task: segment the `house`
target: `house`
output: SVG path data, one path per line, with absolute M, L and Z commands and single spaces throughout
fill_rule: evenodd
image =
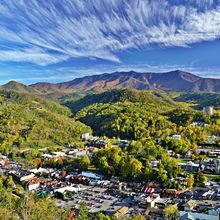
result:
M 54 192 L 65 193 L 67 191 L 72 192 L 76 192 L 85 190 L 86 189 L 82 188 L 78 185 L 76 187 L 72 186 L 67 186 L 59 188 L 54 190 Z
M 119 146 L 119 147 L 123 148 L 124 147 L 128 147 L 130 143 L 130 141 L 126 140 L 120 140 L 119 143 L 120 141 Z
M 120 208 L 119 208 L 114 214 L 113 216 L 117 218 L 115 219 L 121 219 L 128 211 L 128 207 L 124 206 Z
M 201 213 L 193 212 L 180 211 L 179 214 L 179 219 L 182 220 L 219 220 L 219 215 L 215 215 L 205 214 Z
M 147 206 L 153 208 L 151 207 L 155 207 L 155 203 L 159 201 L 160 199 L 160 195 L 158 194 L 154 194 L 156 193 L 149 195 L 146 199 Z
M 192 211 L 197 205 L 196 201 L 194 200 L 190 200 L 183 205 L 184 209 L 184 211 Z
M 42 157 L 45 158 L 53 158 L 53 155 L 45 153 L 46 154 L 42 154 Z
M 165 189 L 163 192 L 163 194 L 169 197 L 175 197 L 179 196 L 182 192 L 182 191 L 175 189 Z
M 47 169 L 40 167 L 39 168 L 33 169 L 30 170 L 30 172 L 35 174 L 44 173 L 48 174 L 49 173 L 53 171 L 51 169 Z
M 178 163 L 179 167 L 180 165 L 182 169 L 188 172 L 192 172 L 195 171 L 195 172 L 199 171 L 199 164 L 194 163 L 191 161 L 184 163 Z
M 40 184 L 42 180 L 42 178 L 39 178 L 35 177 L 33 178 L 28 181 L 27 182 L 25 186 L 26 190 L 31 191 L 38 189 L 40 186 Z
M 107 146 L 107 142 L 105 140 L 95 139 L 91 141 L 87 144 L 89 147 L 102 148 L 106 148 Z
M 159 162 L 160 161 L 155 160 L 151 160 L 150 162 L 150 166 L 153 167 L 157 167 L 157 166 Z
M 196 126 L 205 127 L 209 125 L 204 122 L 197 121 L 199 122 L 193 122 L 189 125 L 194 126 Z
M 78 176 L 81 176 L 85 178 L 96 180 L 101 180 L 103 177 L 102 176 L 95 173 L 90 172 L 86 172 L 84 171 Z
M 217 141 L 219 140 L 219 137 L 214 135 L 210 136 L 209 135 L 205 143 L 209 145 L 214 145 L 216 142 Z
M 220 206 L 217 206 L 212 209 L 208 211 L 208 213 L 209 215 L 220 216 Z
M 26 181 L 27 181 L 33 178 L 34 176 L 35 178 L 35 174 L 31 173 L 30 171 L 24 170 L 16 170 L 18 171 L 13 171 L 8 174 L 11 174 L 15 180 L 19 182 Z
M 1 159 L 0 162 L 0 166 L 5 167 L 8 163 L 8 159 Z
M 81 137 L 83 140 L 89 140 L 90 136 L 91 135 L 87 132 L 85 133 L 83 133 Z
M 161 219 L 165 219 L 163 217 L 163 209 L 155 208 L 148 208 L 146 212 L 146 214 L 149 218 L 146 219 L 159 219 L 157 220 Z
M 171 138 L 171 140 L 181 140 L 181 135 L 172 135 Z
M 52 152 L 53 157 L 59 158 L 60 157 L 65 157 L 67 155 L 63 152 Z
M 166 206 L 171 204 L 171 199 L 169 198 L 160 198 L 159 200 L 155 202 L 155 208 L 162 209 L 164 209 L 166 207 L 168 207 Z

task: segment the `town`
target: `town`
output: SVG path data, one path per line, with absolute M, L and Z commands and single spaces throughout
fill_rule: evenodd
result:
M 55 0 L 2 0 L 0 4 L 0 220 L 220 220 L 220 16 L 220 0 Z
M 65 146 L 58 151 L 53 151 L 46 149 L 40 149 L 38 154 L 39 160 L 35 167 L 30 167 L 22 162 L 17 162 L 6 156 L 1 155 L 0 159 L 1 172 L 7 177 L 9 183 L 17 195 L 16 188 L 23 188 L 24 192 L 30 192 L 40 196 L 55 198 L 57 206 L 66 209 L 69 207 L 75 212 L 79 207 L 82 202 L 87 206 L 89 213 L 96 213 L 101 212 L 107 215 L 117 217 L 115 219 L 128 218 L 137 214 L 141 214 L 147 219 L 163 219 L 167 209 L 167 215 L 177 214 L 168 209 L 178 210 L 178 218 L 184 220 L 204 219 L 209 220 L 218 220 L 220 213 L 220 181 L 219 177 L 220 173 L 220 150 L 215 147 L 214 142 L 220 137 L 209 137 L 207 141 L 208 147 L 202 146 L 198 148 L 198 153 L 204 160 L 193 159 L 192 155 L 190 151 L 184 156 L 178 155 L 178 165 L 182 171 L 171 181 L 182 186 L 179 188 L 171 188 L 162 186 L 160 182 L 148 180 L 134 181 L 131 179 L 122 180 L 121 177 L 113 176 L 105 176 L 98 173 L 93 164 L 86 160 L 93 161 L 94 153 L 101 149 L 116 148 L 123 148 L 127 147 L 131 144 L 131 140 L 112 140 L 105 137 L 93 137 L 88 133 L 84 133 L 81 138 L 84 144 L 79 149 L 72 146 Z M 81 167 L 75 168 L 64 162 L 73 159 L 81 160 Z M 153 169 L 158 169 L 161 161 L 151 160 L 149 165 Z M 199 182 L 196 186 L 192 174 L 201 174 Z M 27 150 L 22 152 L 20 156 L 26 157 L 31 154 L 31 150 Z M 180 140 L 182 135 L 174 135 L 169 138 L 175 140 Z M 168 150 L 168 154 L 173 157 L 175 152 Z

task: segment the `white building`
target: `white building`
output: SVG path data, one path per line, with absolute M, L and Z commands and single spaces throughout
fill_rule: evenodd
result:
M 181 135 L 172 135 L 171 138 L 173 140 L 181 140 Z
M 65 193 L 66 191 L 71 192 L 77 192 L 85 190 L 85 188 L 83 188 L 78 185 L 76 187 L 72 186 L 67 186 L 60 188 L 54 190 L 54 192 Z
M 203 112 L 207 115 L 212 116 L 213 114 L 213 110 L 215 109 L 211 106 L 207 106 L 203 108 Z
M 23 181 L 27 181 L 33 178 L 34 176 L 35 178 L 35 174 L 32 173 L 28 171 L 22 170 L 18 170 L 20 171 L 14 171 L 10 172 L 14 178 L 18 181 L 22 182 Z
M 90 134 L 87 132 L 85 133 L 83 133 L 81 137 L 82 139 L 87 140 L 90 138 Z

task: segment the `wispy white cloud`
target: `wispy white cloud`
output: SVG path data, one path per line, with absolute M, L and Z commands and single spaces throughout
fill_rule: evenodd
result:
M 146 48 L 154 44 L 166 47 L 175 46 L 186 47 L 193 43 L 203 41 L 210 41 L 220 37 L 220 0 L 159 0 L 155 1 L 147 0 L 130 0 L 126 1 L 120 0 L 95 0 L 91 1 L 73 0 L 49 0 L 45 1 L 37 0 L 21 0 L 17 1 L 11 0 L 3 1 L 0 7 L 0 43 L 8 49 L 0 49 L 0 61 L 22 61 L 31 62 L 41 65 L 46 65 L 60 62 L 73 57 L 92 57 L 99 58 L 116 62 L 120 62 L 117 52 L 135 48 Z

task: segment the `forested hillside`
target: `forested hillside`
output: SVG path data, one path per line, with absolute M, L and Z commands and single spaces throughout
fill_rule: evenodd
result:
M 83 131 L 91 129 L 79 122 L 77 122 L 70 118 L 71 112 L 65 107 L 63 107 L 57 103 L 42 99 L 36 96 L 12 92 L 0 91 L 0 140 L 1 152 L 8 153 L 13 146 L 22 148 L 25 147 L 41 147 L 55 145 L 63 145 L 66 143 L 71 143 L 79 138 Z
M 15 81 L 9 81 L 8 83 L 2 86 L 2 90 L 3 89 L 7 91 L 13 91 L 21 93 L 35 94 L 37 94 L 35 95 L 40 94 L 40 92 L 31 87 Z
M 92 127 L 95 133 L 99 135 L 104 135 L 132 139 L 139 139 L 142 137 L 146 137 L 151 134 L 159 135 L 160 132 L 165 129 L 171 129 L 175 125 L 169 121 L 166 113 L 183 106 L 175 102 L 163 93 L 152 91 L 140 91 L 125 89 L 120 90 L 114 90 L 102 93 L 101 94 L 89 95 L 77 101 L 65 103 L 71 108 L 77 119 Z
M 173 149 L 175 148 L 177 152 L 187 152 L 187 150 L 195 144 L 202 143 L 206 140 L 209 135 L 217 135 L 219 131 L 218 120 L 218 115 L 216 115 L 211 118 L 207 116 L 201 111 L 195 110 L 190 107 L 189 104 L 181 102 L 176 102 L 164 93 L 152 91 L 141 91 L 126 89 L 122 89 L 120 90 L 114 90 L 98 94 L 90 95 L 76 101 L 66 103 L 66 105 L 70 107 L 76 119 L 90 126 L 96 135 L 105 135 L 109 137 L 118 137 L 133 140 L 138 140 L 145 141 L 159 138 L 164 142 L 164 146 L 168 146 Z M 195 127 L 191 126 L 191 123 L 196 121 L 204 122 L 209 124 L 209 126 L 203 127 Z M 174 142 L 170 141 L 170 136 L 176 134 L 181 134 L 183 138 L 181 141 Z
M 206 106 L 214 106 L 214 107 L 219 109 L 220 103 L 220 94 L 216 93 L 185 93 L 181 94 L 174 99 L 177 101 L 186 102 L 190 104 L 193 104 L 197 109 L 201 109 Z

